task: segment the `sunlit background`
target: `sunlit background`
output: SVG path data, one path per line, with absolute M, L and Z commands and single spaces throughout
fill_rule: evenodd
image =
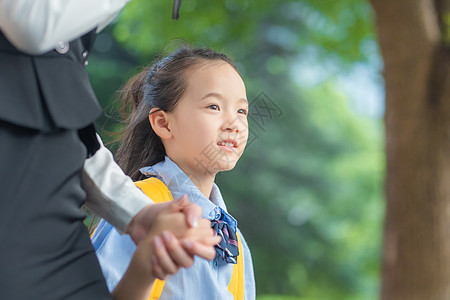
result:
M 200 0 L 183 0 L 178 21 L 171 20 L 172 2 L 159 0 L 134 0 L 128 4 L 116 21 L 98 36 L 88 69 L 97 95 L 106 112 L 97 124 L 104 140 L 112 140 L 111 133 L 121 128 L 120 118 L 116 112 L 115 93 L 126 80 L 167 49 L 174 49 L 181 39 L 195 46 L 211 48 L 225 53 L 234 60 L 246 84 L 250 105 L 250 143 L 235 170 L 218 175 L 217 180 L 230 212 L 236 217 L 252 251 L 257 287 L 257 299 L 301 299 L 305 300 L 348 299 L 378 299 L 383 209 L 383 188 L 384 154 L 382 118 L 384 113 L 383 84 L 381 75 L 382 63 L 375 38 L 373 14 L 368 2 L 360 0 L 247 1 L 243 0 L 212 1 Z

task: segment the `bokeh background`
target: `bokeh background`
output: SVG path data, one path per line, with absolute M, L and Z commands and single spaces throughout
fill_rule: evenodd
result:
M 111 142 L 122 125 L 117 110 L 117 92 L 126 80 L 163 53 L 174 49 L 182 42 L 223 52 L 234 60 L 247 87 L 247 94 L 250 104 L 250 141 L 245 153 L 234 170 L 220 174 L 217 178 L 229 210 L 237 219 L 252 251 L 257 286 L 257 299 L 289 299 L 316 300 L 339 299 L 377 299 L 379 294 L 383 211 L 384 144 L 383 117 L 384 111 L 383 68 L 376 39 L 373 12 L 368 2 L 361 0 L 321 0 L 275 1 L 223 0 L 217 1 L 183 0 L 178 21 L 171 20 L 172 2 L 159 0 L 134 0 L 128 4 L 115 21 L 98 36 L 89 63 L 88 70 L 96 93 L 105 111 L 97 126 L 104 140 Z M 118 145 L 109 142 L 108 146 L 114 151 Z

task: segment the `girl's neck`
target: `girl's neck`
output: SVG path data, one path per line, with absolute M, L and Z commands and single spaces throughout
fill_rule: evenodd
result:
M 194 176 L 190 176 L 190 178 L 204 196 L 209 199 L 210 197 L 215 178 L 215 175 L 204 176 L 202 177 L 195 175 Z
M 205 170 L 198 170 L 195 168 L 190 168 L 186 165 L 171 158 L 172 161 L 176 163 L 179 168 L 187 175 L 200 191 L 205 197 L 209 199 L 215 179 L 216 173 L 208 172 L 203 171 Z

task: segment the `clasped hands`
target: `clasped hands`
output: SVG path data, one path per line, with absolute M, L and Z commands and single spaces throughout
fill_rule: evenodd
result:
M 201 218 L 201 207 L 189 201 L 186 195 L 181 198 L 168 202 L 147 205 L 135 216 L 128 227 L 127 231 L 138 246 L 124 276 L 112 294 L 117 299 L 122 299 L 119 295 L 126 292 L 126 299 L 146 299 L 151 289 L 153 281 L 157 279 L 165 279 L 168 275 L 176 273 L 181 267 L 188 268 L 193 264 L 195 255 L 210 260 L 215 257 L 214 246 L 220 242 L 221 238 L 214 233 L 209 220 Z

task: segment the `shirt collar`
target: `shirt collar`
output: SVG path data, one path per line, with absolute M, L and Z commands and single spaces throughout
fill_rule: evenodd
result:
M 172 194 L 173 198 L 177 199 L 186 194 L 189 198 L 190 201 L 198 205 L 202 208 L 202 218 L 213 219 L 215 208 L 219 207 L 226 212 L 228 211 L 224 202 L 218 186 L 214 183 L 212 189 L 209 199 L 203 195 L 197 187 L 191 180 L 170 158 L 166 156 L 164 161 L 162 161 L 154 165 L 141 168 L 139 172 L 149 177 L 156 177 L 165 183 Z

